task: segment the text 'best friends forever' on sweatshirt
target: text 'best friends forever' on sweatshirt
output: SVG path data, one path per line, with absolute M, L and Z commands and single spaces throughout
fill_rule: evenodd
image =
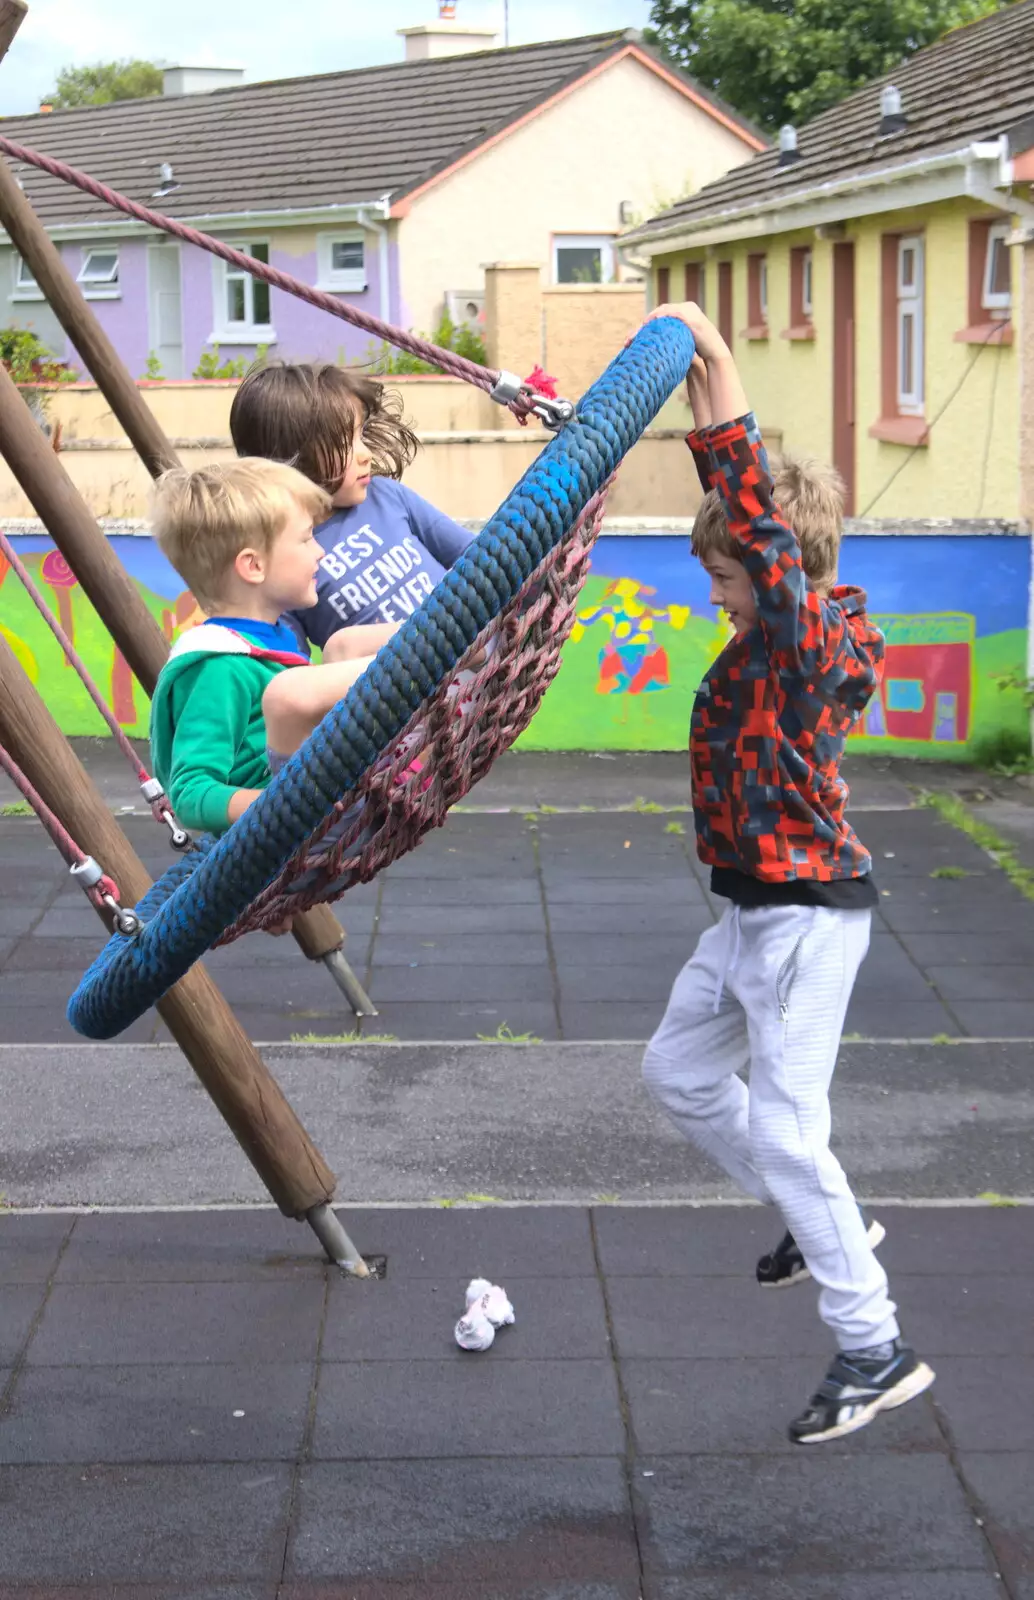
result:
M 362 505 L 339 509 L 315 533 L 324 550 L 317 579 L 317 600 L 315 606 L 289 613 L 286 619 L 302 638 L 321 648 L 341 627 L 371 624 L 401 624 L 411 617 L 466 548 L 474 536 L 396 480 L 374 476 Z

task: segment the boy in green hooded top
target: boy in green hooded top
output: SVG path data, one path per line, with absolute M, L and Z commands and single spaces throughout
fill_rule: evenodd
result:
M 296 633 L 280 620 L 282 613 L 315 603 L 317 567 L 323 552 L 312 530 L 330 514 L 327 494 L 292 467 L 265 460 L 246 458 L 193 471 L 178 469 L 164 475 L 157 491 L 154 519 L 157 542 L 207 615 L 206 622 L 181 636 L 160 675 L 153 700 L 151 741 L 154 769 L 185 826 L 220 834 L 244 812 L 287 758 L 364 671 L 370 658 L 356 654 L 345 629 L 328 641 L 322 666 L 313 666 L 300 651 Z

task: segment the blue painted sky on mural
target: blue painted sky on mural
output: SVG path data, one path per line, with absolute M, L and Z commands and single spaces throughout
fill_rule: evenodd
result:
M 250 81 L 374 65 L 402 59 L 402 44 L 394 30 L 434 20 L 439 15 L 436 0 L 388 0 L 387 4 L 371 5 L 365 0 L 304 0 L 303 25 L 286 27 L 281 0 L 249 0 L 247 7 L 204 0 L 181 0 L 173 7 L 134 0 L 30 0 L 30 10 L 8 64 L 0 70 L 0 116 L 33 112 L 54 86 L 61 67 L 134 57 L 174 64 L 243 66 Z M 650 0 L 508 0 L 509 40 L 515 45 L 623 27 L 643 28 L 649 21 Z M 503 41 L 504 0 L 458 0 L 457 17 L 471 26 L 495 28 Z

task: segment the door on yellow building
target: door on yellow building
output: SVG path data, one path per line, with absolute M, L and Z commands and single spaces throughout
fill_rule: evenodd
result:
M 833 460 L 846 485 L 845 515 L 855 515 L 856 455 L 855 426 L 855 255 L 853 242 L 836 242 L 833 247 L 833 432 L 832 446 Z

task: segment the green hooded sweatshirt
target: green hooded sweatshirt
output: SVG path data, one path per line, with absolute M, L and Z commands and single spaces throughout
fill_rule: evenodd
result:
M 159 677 L 151 707 L 151 750 L 154 769 L 180 822 L 187 828 L 221 834 L 228 826 L 228 804 L 237 789 L 263 789 L 271 781 L 261 700 L 270 680 L 291 665 L 308 664 L 304 655 L 265 649 L 247 637 L 239 623 L 234 629 L 212 622 L 190 629 L 177 641 Z

